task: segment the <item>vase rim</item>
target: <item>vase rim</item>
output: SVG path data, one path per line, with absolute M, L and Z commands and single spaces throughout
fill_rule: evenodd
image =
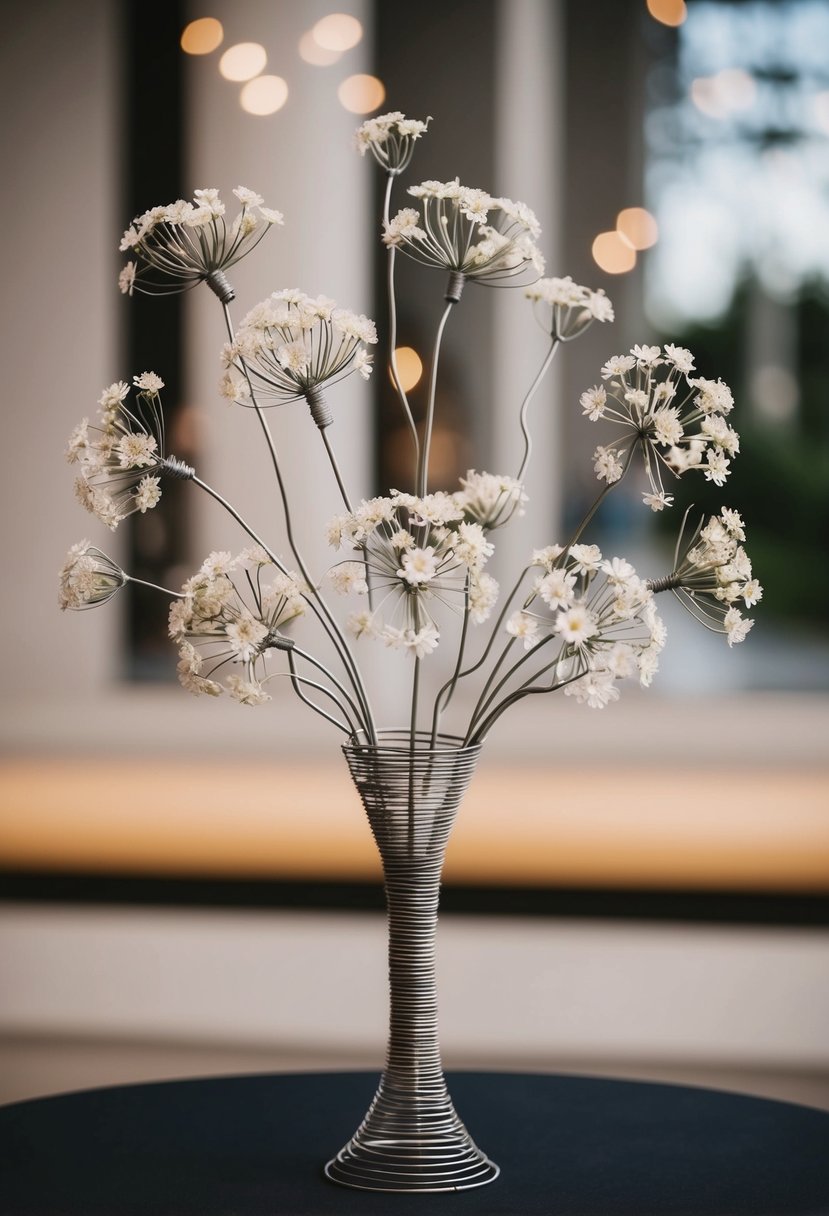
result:
M 344 753 L 385 753 L 399 755 L 408 753 L 411 749 L 411 731 L 407 727 L 383 728 L 377 732 L 377 743 L 371 743 L 362 731 L 355 733 L 343 747 Z M 481 749 L 482 743 L 465 744 L 462 736 L 440 732 L 437 736 L 433 747 L 431 731 L 423 730 L 415 733 L 415 752 L 420 755 L 429 754 L 477 754 Z

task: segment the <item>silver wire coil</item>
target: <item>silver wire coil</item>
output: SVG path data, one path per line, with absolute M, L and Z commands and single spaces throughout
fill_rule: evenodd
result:
M 443 1074 L 438 1037 L 435 944 L 441 871 L 448 838 L 480 753 L 480 745 L 461 747 L 461 739 L 439 735 L 434 748 L 428 733 L 417 735 L 412 748 L 407 731 L 386 731 L 377 746 L 353 741 L 343 749 L 383 861 L 389 932 L 390 1029 L 385 1070 L 371 1107 L 354 1137 L 324 1168 L 330 1180 L 355 1188 L 380 1191 L 436 1192 L 469 1189 L 495 1180 L 500 1170 L 475 1145 L 452 1104 Z

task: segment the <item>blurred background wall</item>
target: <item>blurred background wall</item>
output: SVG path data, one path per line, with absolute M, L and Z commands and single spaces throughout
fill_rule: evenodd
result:
M 157 598 L 124 594 L 106 611 L 60 615 L 55 606 L 55 575 L 68 545 L 86 534 L 141 576 L 176 588 L 210 549 L 241 546 L 219 509 L 176 485 L 161 508 L 111 537 L 73 503 L 63 440 L 109 382 L 152 368 L 164 376 L 172 450 L 192 461 L 263 530 L 281 528 L 267 465 L 249 419 L 217 396 L 221 314 L 206 289 L 167 301 L 119 296 L 117 238 L 133 214 L 203 186 L 256 188 L 287 220 L 233 276 L 242 311 L 280 286 L 326 294 L 385 325 L 375 168 L 352 151 L 352 132 L 365 115 L 395 108 L 433 121 L 407 180 L 454 177 L 528 202 L 541 217 L 548 270 L 609 291 L 619 319 L 568 348 L 536 404 L 531 504 L 510 540 L 514 553 L 559 539 L 592 492 L 592 433 L 576 404 L 606 358 L 638 341 L 676 340 L 694 349 L 702 373 L 733 384 L 744 443 L 726 499 L 749 519 L 749 546 L 766 593 L 752 636 L 735 652 L 666 606 L 671 638 L 656 685 L 601 713 L 536 698 L 494 733 L 450 850 L 441 937 L 442 1015 L 448 1062 L 496 1067 L 569 1068 L 719 1083 L 829 1105 L 827 734 L 829 671 L 824 588 L 829 446 L 824 398 L 829 120 L 829 4 L 816 0 L 771 3 L 513 0 L 426 2 L 410 13 L 349 0 L 361 38 L 330 60 L 310 33 L 328 6 L 259 0 L 147 7 L 104 0 L 67 5 L 4 3 L 2 151 L 9 221 L 3 226 L 5 415 L 2 756 L 0 796 L 0 1101 L 109 1081 L 242 1069 L 380 1065 L 385 1011 L 382 903 L 370 838 L 329 731 L 283 696 L 261 711 L 183 696 Z M 520 453 L 515 411 L 545 347 L 515 292 L 467 292 L 441 375 L 435 478 L 448 484 L 467 468 L 513 468 Z M 368 494 L 396 482 L 401 438 L 388 383 L 379 367 L 371 391 L 351 380 L 338 390 L 336 440 L 347 481 Z M 320 451 L 307 446 L 308 419 L 286 409 L 275 420 L 304 546 L 320 562 L 327 552 L 319 526 L 338 506 Z M 651 573 L 669 562 L 675 522 L 643 517 L 635 492 L 598 519 L 601 537 Z M 228 48 L 253 41 L 268 55 L 255 74 L 288 85 L 280 109 L 251 114 L 251 94 L 218 70 Z M 425 354 L 439 301 L 432 275 L 401 266 L 401 339 Z M 393 720 L 402 670 L 369 653 L 383 717 Z M 221 24 L 221 42 L 197 55 L 182 49 L 181 33 L 206 16 Z M 693 486 L 700 509 L 722 503 Z

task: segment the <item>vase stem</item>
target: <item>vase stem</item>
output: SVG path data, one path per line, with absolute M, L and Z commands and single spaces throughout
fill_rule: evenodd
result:
M 348 1186 L 379 1191 L 454 1191 L 483 1185 L 497 1178 L 499 1169 L 477 1148 L 453 1107 L 443 1074 L 438 1034 L 435 946 L 441 873 L 447 840 L 481 748 L 459 746 L 459 740 L 438 737 L 434 747 L 429 734 L 386 733 L 378 745 L 347 745 L 344 750 L 383 861 L 389 933 L 390 1026 L 386 1065 L 376 1096 L 359 1130 L 324 1170 L 330 1179 Z

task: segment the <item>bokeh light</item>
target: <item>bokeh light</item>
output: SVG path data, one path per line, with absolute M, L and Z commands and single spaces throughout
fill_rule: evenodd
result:
M 319 46 L 326 50 L 341 53 L 354 47 L 361 41 L 363 34 L 362 24 L 350 14 L 336 13 L 327 16 L 316 22 L 311 31 L 312 38 Z
M 829 91 L 821 91 L 814 96 L 813 103 L 813 111 L 818 127 L 825 133 L 829 134 Z
M 404 346 L 395 349 L 395 353 L 399 382 L 404 392 L 408 392 L 416 386 L 421 378 L 423 370 L 422 360 L 414 348 Z
M 621 274 L 632 270 L 636 263 L 636 253 L 633 247 L 616 231 L 608 231 L 598 235 L 593 242 L 592 253 L 594 260 L 601 269 L 609 274 Z
M 193 20 L 185 27 L 181 35 L 180 44 L 183 51 L 192 55 L 201 55 L 211 53 L 220 45 L 224 37 L 224 31 L 222 25 L 217 19 L 210 17 Z
M 312 31 L 308 31 L 301 37 L 298 47 L 298 52 L 303 61 L 314 66 L 329 66 L 339 61 L 342 56 L 342 52 L 327 49 L 319 45 L 314 38 Z
M 264 47 L 257 43 L 237 43 L 226 50 L 219 61 L 219 71 L 225 79 L 236 82 L 247 81 L 260 74 L 266 65 L 267 61 L 267 54 Z
M 287 99 L 289 92 L 288 85 L 282 77 L 275 75 L 263 75 L 257 77 L 245 84 L 240 93 L 240 104 L 245 111 L 253 115 L 262 116 L 273 114 L 283 107 Z
M 616 230 L 630 245 L 635 250 L 644 250 L 655 244 L 658 238 L 658 228 L 656 220 L 650 212 L 640 207 L 625 208 L 617 215 Z
M 723 118 L 733 112 L 750 108 L 756 99 L 757 91 L 756 82 L 751 74 L 741 68 L 729 68 L 707 77 L 699 77 L 693 80 L 690 91 L 692 101 L 700 111 L 710 117 Z
M 376 77 L 364 74 L 358 74 L 349 77 L 342 82 L 338 89 L 338 98 L 345 109 L 354 114 L 369 114 L 381 107 L 385 99 L 386 94 L 384 84 Z
M 654 19 L 667 26 L 677 27 L 683 24 L 687 17 L 687 8 L 685 0 L 646 0 L 648 11 Z

